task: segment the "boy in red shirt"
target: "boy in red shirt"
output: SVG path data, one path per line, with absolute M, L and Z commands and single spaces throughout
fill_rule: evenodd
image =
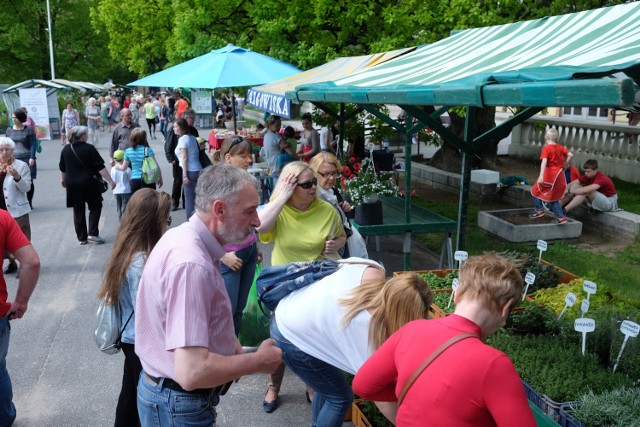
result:
M 584 175 L 573 181 L 568 185 L 565 199 L 563 200 L 566 205 L 564 211 L 568 212 L 583 203 L 586 199 L 590 207 L 597 211 L 604 212 L 608 212 L 618 210 L 617 202 L 618 198 L 615 187 L 611 179 L 598 170 L 598 165 L 597 161 L 593 159 L 589 159 L 583 164 Z
M 528 216 L 534 220 L 545 215 L 543 201 L 549 203 L 549 207 L 559 224 L 563 224 L 568 223 L 560 202 L 566 190 L 567 185 L 564 171 L 568 168 L 570 160 L 573 156 L 566 148 L 558 143 L 558 131 L 554 128 L 550 128 L 545 135 L 545 146 L 542 148 L 540 173 L 537 181 L 533 186 L 531 192 L 534 199 L 535 211 Z

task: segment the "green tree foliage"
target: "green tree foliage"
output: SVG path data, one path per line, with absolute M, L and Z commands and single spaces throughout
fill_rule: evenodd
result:
M 97 32 L 108 36 L 108 48 L 113 60 L 139 75 L 144 76 L 203 54 L 231 43 L 292 63 L 304 70 L 323 64 L 339 56 L 361 55 L 434 42 L 448 36 L 452 30 L 500 24 L 617 4 L 623 0 L 512 0 L 490 1 L 448 0 L 353 0 L 348 2 L 328 0 L 291 0 L 284 2 L 277 0 L 248 1 L 244 0 L 230 0 L 223 2 L 212 2 L 208 0 L 188 0 L 129 2 L 118 0 L 99 0 L 91 11 L 91 20 Z
M 30 0 L 18 1 L 0 0 L 0 59 L 0 75 L 3 83 L 15 83 L 28 79 L 51 79 L 49 47 L 49 38 L 47 24 L 46 1 Z M 90 24 L 89 11 L 91 0 L 51 0 L 50 5 L 56 78 L 62 78 L 71 80 L 104 81 L 109 77 L 112 67 L 108 53 L 105 48 L 107 41 L 106 35 L 97 35 Z

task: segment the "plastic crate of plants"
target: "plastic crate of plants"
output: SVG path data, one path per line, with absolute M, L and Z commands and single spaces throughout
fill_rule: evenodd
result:
M 587 427 L 583 423 L 578 420 L 571 414 L 571 410 L 576 408 L 577 402 L 570 402 L 561 405 L 560 410 L 560 425 L 563 427 Z
M 547 396 L 541 394 L 536 390 L 531 385 L 522 380 L 528 400 L 542 410 L 549 416 L 557 422 L 561 421 L 560 408 L 562 403 L 555 402 Z

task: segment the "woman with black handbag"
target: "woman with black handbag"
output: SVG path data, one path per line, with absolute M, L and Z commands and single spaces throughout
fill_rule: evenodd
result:
M 87 143 L 89 129 L 85 126 L 75 126 L 71 132 L 69 144 L 64 147 L 61 153 L 59 167 L 61 174 L 61 184 L 66 190 L 66 199 L 67 207 L 72 207 L 74 214 L 74 224 L 77 237 L 81 245 L 85 245 L 89 241 L 98 244 L 104 243 L 104 239 L 99 236 L 98 226 L 102 208 L 102 192 L 106 191 L 103 181 L 107 181 L 111 188 L 115 188 L 115 184 L 105 167 L 105 163 L 95 147 Z M 89 229 L 87 226 L 85 204 L 89 207 Z

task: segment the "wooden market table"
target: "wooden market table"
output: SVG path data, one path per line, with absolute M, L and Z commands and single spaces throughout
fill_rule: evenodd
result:
M 439 268 L 445 268 L 445 261 L 448 269 L 453 267 L 453 261 L 451 233 L 456 230 L 457 222 L 411 203 L 411 212 L 409 221 L 405 221 L 405 203 L 403 199 L 394 197 L 389 198 L 385 197 L 380 199 L 383 209 L 383 225 L 360 225 L 352 220 L 354 227 L 364 236 L 376 236 L 376 251 L 380 251 L 379 235 L 391 235 L 404 234 L 403 252 L 404 256 L 404 271 L 410 270 L 411 239 L 412 233 L 421 234 L 443 232 L 444 236 L 440 257 Z

